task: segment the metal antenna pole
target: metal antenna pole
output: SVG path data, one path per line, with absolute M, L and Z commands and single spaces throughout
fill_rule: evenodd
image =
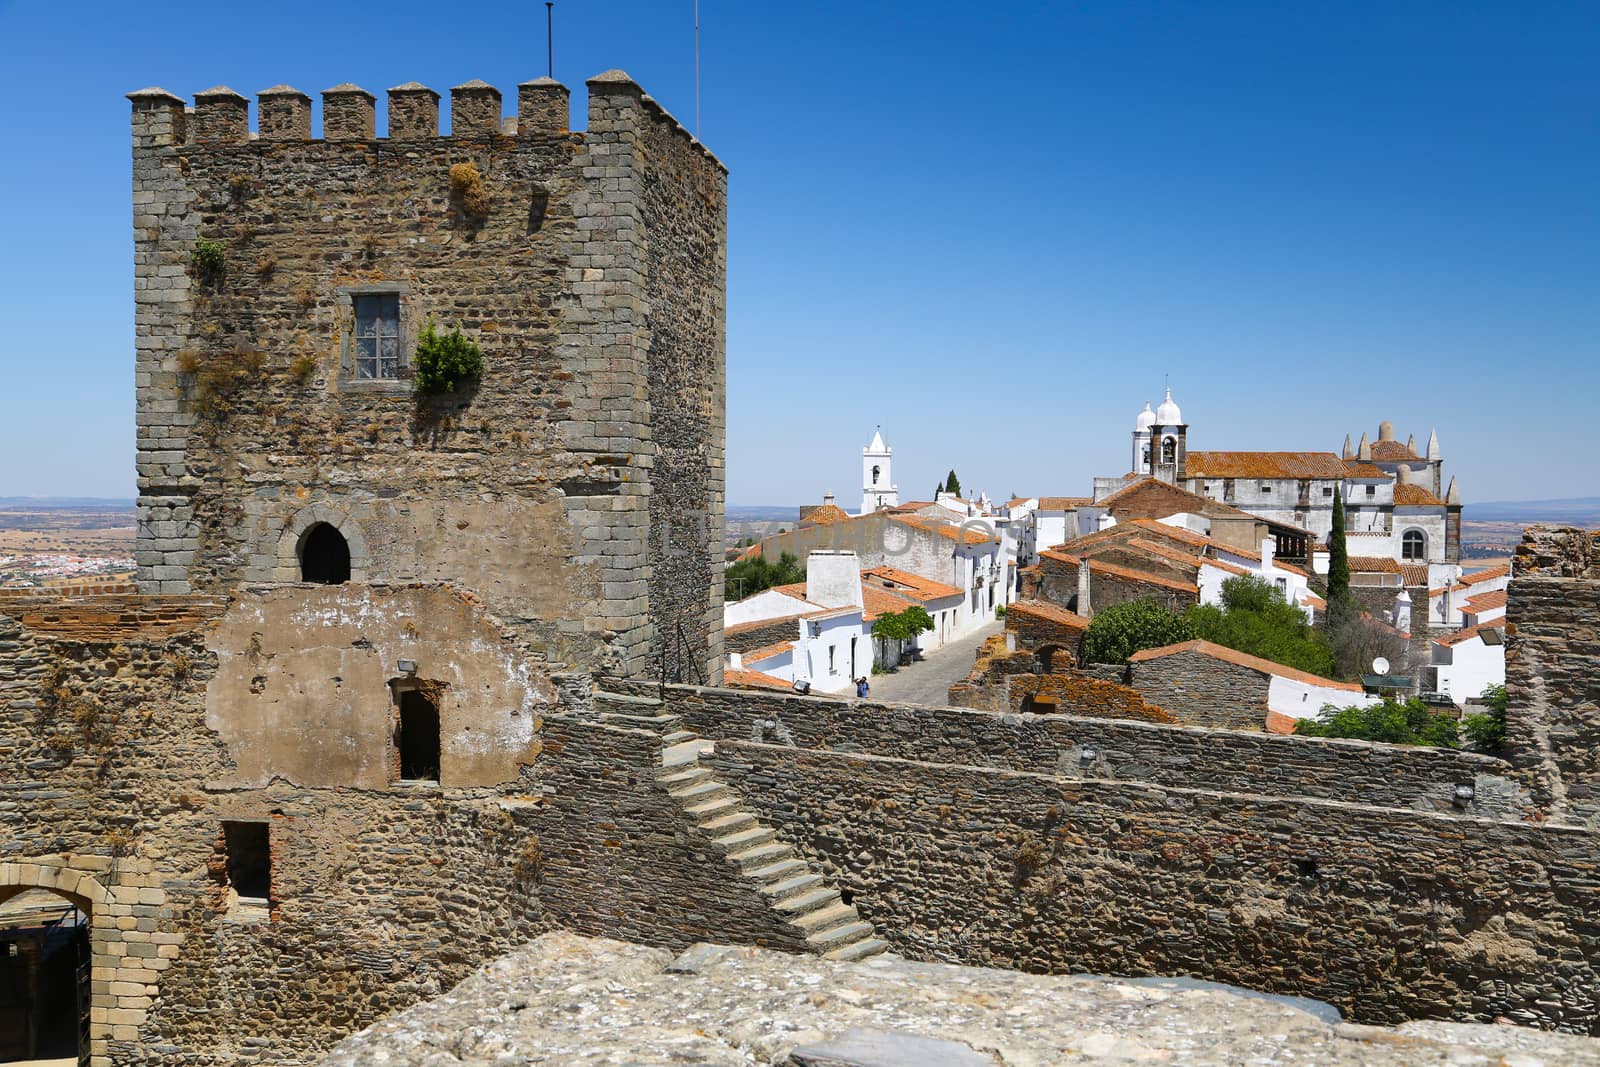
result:
M 699 0 L 694 0 L 694 43 L 695 75 L 695 132 L 696 138 L 700 138 L 700 35 Z
M 553 0 L 546 0 L 547 16 L 547 75 L 553 80 Z

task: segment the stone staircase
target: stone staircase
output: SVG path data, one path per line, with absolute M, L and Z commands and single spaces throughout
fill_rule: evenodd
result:
M 656 783 L 667 791 L 694 826 L 722 853 L 726 862 L 768 901 L 782 922 L 823 958 L 845 961 L 861 960 L 884 952 L 891 948 L 848 902 L 771 830 L 746 809 L 737 794 L 701 762 L 701 756 L 712 749 L 713 743 L 684 728 L 680 717 L 663 711 L 657 698 L 594 691 L 596 717 L 612 725 L 657 731 L 662 735 L 662 760 Z

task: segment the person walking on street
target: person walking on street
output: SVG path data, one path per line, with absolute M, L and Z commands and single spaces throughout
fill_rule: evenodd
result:
M 866 676 L 861 676 L 856 681 L 856 690 L 858 698 L 866 699 L 870 693 L 870 688 Z

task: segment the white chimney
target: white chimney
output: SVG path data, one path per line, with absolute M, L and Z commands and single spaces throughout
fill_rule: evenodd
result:
M 1264 577 L 1270 575 L 1275 558 L 1275 538 L 1268 537 L 1263 539 L 1261 543 L 1262 573 Z
M 823 607 L 834 608 L 863 605 L 863 598 L 859 556 L 853 551 L 819 550 L 808 553 L 806 600 Z

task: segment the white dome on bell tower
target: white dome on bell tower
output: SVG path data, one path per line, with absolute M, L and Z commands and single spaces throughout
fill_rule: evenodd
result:
M 1152 410 L 1148 400 L 1136 418 L 1135 432 L 1147 432 L 1156 422 L 1157 418 L 1156 413 Z
M 1181 425 L 1183 421 L 1180 408 L 1172 399 L 1170 387 L 1166 387 L 1164 400 L 1155 413 L 1155 422 L 1164 427 Z

